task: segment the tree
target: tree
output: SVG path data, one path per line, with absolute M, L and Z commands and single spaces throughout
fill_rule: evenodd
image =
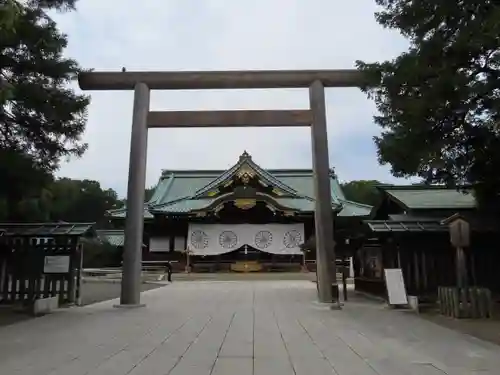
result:
M 23 3 L 12 0 L 3 0 L 7 6 L 0 13 L 0 171 L 2 179 L 10 183 L 0 185 L 0 204 L 4 217 L 8 219 L 25 219 L 19 205 L 26 205 L 25 200 L 32 201 L 41 198 L 43 187 L 51 181 L 53 172 L 57 169 L 61 158 L 82 155 L 87 145 L 81 141 L 81 135 L 84 129 L 86 120 L 86 108 L 89 102 L 87 96 L 77 95 L 69 87 L 69 82 L 82 70 L 76 62 L 63 56 L 63 51 L 67 44 L 67 37 L 60 33 L 55 23 L 48 15 L 47 10 L 73 10 L 76 0 L 31 0 Z
M 6 182 L 0 183 L 0 221 L 23 221 L 27 220 L 34 221 L 43 221 L 45 216 L 41 210 L 45 203 L 41 202 L 47 197 L 43 187 L 51 183 L 52 179 L 52 175 L 46 171 L 33 165 L 31 157 L 15 151 L 0 148 L 0 174 L 1 180 Z
M 152 198 L 157 187 L 157 185 L 154 185 L 150 187 L 145 189 L 145 202 L 149 202 L 151 198 Z M 126 198 L 120 200 L 122 206 L 126 206 L 126 202 L 127 202 Z M 118 208 L 120 208 L 119 206 Z
M 473 184 L 479 204 L 500 209 L 500 126 L 500 4 L 491 0 L 375 0 L 382 10 L 375 15 L 378 23 L 387 28 L 399 30 L 410 42 L 410 49 L 393 60 L 379 63 L 357 62 L 358 68 L 367 73 L 371 80 L 363 89 L 375 102 L 380 113 L 374 121 L 383 128 L 381 135 L 375 138 L 380 163 L 392 165 L 392 173 L 399 177 L 420 176 L 429 183 L 439 183 L 455 186 Z
M 50 187 L 51 200 L 50 209 L 50 219 L 53 221 L 82 222 L 95 222 L 102 226 L 106 211 L 112 209 L 119 208 L 120 203 L 116 192 L 112 189 L 102 189 L 99 182 L 91 180 L 74 180 L 67 178 L 62 178 L 53 182 Z
M 14 24 L 20 14 L 22 10 L 21 6 L 17 1 L 13 0 L 3 0 L 0 7 L 0 30 L 5 31 L 3 30 L 11 31 L 15 29 Z
M 377 204 L 380 198 L 378 192 L 376 188 L 377 185 L 382 185 L 382 183 L 376 180 L 355 180 L 342 184 L 342 189 L 347 200 L 348 200 L 373 206 Z
M 152 198 L 157 186 L 155 185 L 145 189 L 145 202 L 147 202 Z

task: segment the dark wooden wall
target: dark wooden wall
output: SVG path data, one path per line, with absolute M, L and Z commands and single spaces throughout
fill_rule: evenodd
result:
M 455 250 L 449 242 L 449 234 L 445 232 L 437 232 L 433 233 L 402 233 L 398 235 L 381 235 L 371 244 L 363 243 L 354 259 L 355 277 L 355 285 L 358 290 L 386 297 L 385 282 L 383 272 L 373 275 L 363 271 L 366 253 L 371 251 L 379 260 L 382 270 L 386 268 L 402 268 L 407 294 L 419 296 L 421 300 L 434 300 L 437 296 L 437 286 L 456 286 L 456 279 Z M 497 235 L 487 234 L 475 234 L 472 239 L 470 248 L 465 249 L 466 254 L 469 285 L 479 286 L 488 288 L 495 294 L 500 294 L 500 273 L 497 268 L 500 263 L 500 253 L 497 249 Z

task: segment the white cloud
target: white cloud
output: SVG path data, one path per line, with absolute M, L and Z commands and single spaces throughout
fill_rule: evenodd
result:
M 350 2 L 335 0 L 255 0 L 251 2 L 220 0 L 149 0 L 138 3 L 131 0 L 81 0 L 77 12 L 56 16 L 62 30 L 69 35 L 68 55 L 77 59 L 84 67 L 99 70 L 120 70 L 123 65 L 129 70 L 322 69 L 352 68 L 356 59 L 371 61 L 392 58 L 406 47 L 406 42 L 399 36 L 382 29 L 374 20 L 375 5 L 373 0 L 361 0 Z M 148 185 L 154 184 L 162 168 L 225 168 L 234 162 L 245 148 L 265 167 L 310 167 L 310 139 L 308 129 L 245 129 L 151 130 L 149 140 L 148 165 Z M 124 195 L 126 188 L 132 105 L 132 92 L 93 92 L 85 138 L 90 148 L 82 159 L 72 161 L 61 168 L 60 175 L 95 179 Z M 345 136 L 369 138 L 378 131 L 372 120 L 375 108 L 358 89 L 330 89 L 327 94 L 327 105 L 331 154 L 336 156 L 331 161 L 338 171 L 347 170 L 349 175 L 360 176 L 365 169 L 369 176 L 388 180 L 387 168 L 376 168 L 376 154 L 372 149 L 373 162 L 365 166 L 361 161 L 356 173 L 350 173 L 348 160 L 358 151 L 341 144 Z M 203 91 L 153 92 L 151 109 L 262 109 L 307 108 L 307 90 L 237 90 L 233 91 Z

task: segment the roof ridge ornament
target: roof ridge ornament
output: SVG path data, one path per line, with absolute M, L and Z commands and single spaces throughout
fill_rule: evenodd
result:
M 336 175 L 335 167 L 330 167 L 330 176 L 334 178 L 335 178 L 339 177 Z
M 245 181 L 249 182 L 250 179 L 257 175 L 261 175 L 267 184 L 275 185 L 278 188 L 292 195 L 296 195 L 297 192 L 291 187 L 287 185 L 272 175 L 271 173 L 257 165 L 252 159 L 249 153 L 245 150 L 240 156 L 238 162 L 229 169 L 224 172 L 211 182 L 195 192 L 195 196 L 199 196 L 204 194 L 208 191 L 227 181 L 224 186 L 229 186 L 233 181 L 233 175 L 240 179 L 245 185 Z
M 247 160 L 251 160 L 252 158 L 250 154 L 245 150 L 244 151 L 240 156 L 239 159 L 241 161 Z

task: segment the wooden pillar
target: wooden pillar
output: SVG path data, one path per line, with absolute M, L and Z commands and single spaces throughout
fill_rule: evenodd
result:
M 422 274 L 422 282 L 423 290 L 426 291 L 428 290 L 429 286 L 428 274 L 427 269 L 427 258 L 425 252 L 425 250 L 422 250 L 421 253 Z
M 457 280 L 457 284 L 458 288 L 465 288 L 467 285 L 467 275 L 466 258 L 465 253 L 463 247 L 456 247 L 456 266 Z
M 317 277 L 319 300 L 326 303 L 332 302 L 332 287 L 338 288 L 336 279 L 335 260 L 334 237 L 334 226 L 331 193 L 326 115 L 325 92 L 322 82 L 317 80 L 312 83 L 309 89 L 310 106 L 312 113 L 313 121 L 311 125 L 312 145 L 312 153 L 314 177 L 315 201 L 315 229 L 317 264 Z
M 120 305 L 131 307 L 140 306 L 141 278 L 141 262 L 142 258 L 144 203 L 146 175 L 147 153 L 147 140 L 148 134 L 147 123 L 150 101 L 150 91 L 147 85 L 143 83 L 137 83 L 135 86 L 133 112 L 132 132 L 131 139 L 127 196 L 127 205 L 123 261 L 122 283 Z
M 453 270 L 453 267 L 456 263 L 456 258 L 454 258 L 453 253 L 447 253 L 442 255 L 442 269 L 445 270 L 447 277 L 447 284 L 451 286 L 457 283 L 457 278 L 456 271 Z M 454 251 L 454 247 L 448 247 L 447 251 Z M 455 268 L 456 270 L 456 265 Z
M 476 261 L 473 250 L 470 247 L 469 252 L 469 262 L 470 268 L 469 266 L 471 281 L 473 286 L 477 286 L 478 285 L 478 281 L 476 275 Z
M 421 286 L 420 272 L 419 261 L 419 252 L 417 249 L 413 249 L 413 253 L 414 273 L 414 277 L 416 295 L 420 292 Z
M 3 293 L 6 285 L 7 282 L 8 284 L 7 275 L 7 257 L 3 257 L 1 258 L 0 259 L 0 293 Z
M 411 258 L 411 254 L 409 254 L 409 249 L 405 248 L 403 255 L 403 265 L 406 271 L 407 275 L 407 288 L 409 293 L 413 293 L 414 285 L 414 270 L 412 266 Z
M 186 267 L 185 271 L 186 273 L 190 273 L 191 271 L 191 266 L 190 251 L 188 248 L 186 251 Z
M 435 248 L 431 248 L 428 254 L 426 255 L 427 259 L 427 270 L 426 270 L 428 275 L 430 286 L 433 290 L 437 290 L 437 287 L 440 285 L 438 273 L 436 271 L 436 250 Z

